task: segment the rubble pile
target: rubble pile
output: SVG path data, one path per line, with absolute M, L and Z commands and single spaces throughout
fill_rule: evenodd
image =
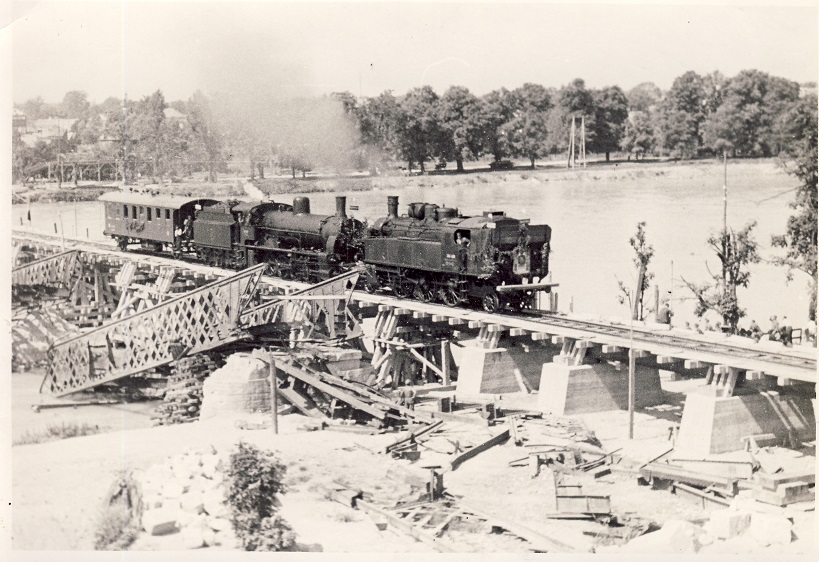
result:
M 185 547 L 191 549 L 216 546 L 233 549 L 240 546 L 234 534 L 230 520 L 229 510 L 225 501 L 226 485 L 223 480 L 223 468 L 229 461 L 227 456 L 219 455 L 215 449 L 204 452 L 191 450 L 171 457 L 164 463 L 155 465 L 144 471 L 135 471 L 133 477 L 140 484 L 143 506 L 142 525 L 144 532 L 150 535 L 165 535 L 178 532 Z
M 218 354 L 203 353 L 181 359 L 174 363 L 172 373 L 168 378 L 162 404 L 157 408 L 156 413 L 152 418 L 157 425 L 164 425 L 190 422 L 198 419 L 202 402 L 203 392 L 203 382 L 210 374 L 220 367 L 221 359 Z
M 79 332 L 78 328 L 64 319 L 60 308 L 54 304 L 46 304 L 41 306 L 22 308 L 15 311 L 12 318 L 12 370 L 18 373 L 32 368 L 45 366 L 48 360 L 47 353 L 49 347 L 53 342 L 67 338 Z

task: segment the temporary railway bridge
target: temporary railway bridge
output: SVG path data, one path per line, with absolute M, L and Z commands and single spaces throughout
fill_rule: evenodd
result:
M 260 266 L 238 273 L 156 255 L 118 252 L 111 244 L 74 240 L 24 231 L 13 231 L 15 268 L 12 273 L 12 287 L 31 285 L 75 287 L 82 283 L 85 296 L 72 294 L 76 305 L 85 310 L 90 332 L 55 345 L 54 353 L 70 368 L 61 372 L 50 371 L 44 383 L 44 391 L 60 396 L 173 359 L 184 347 L 189 353 L 207 349 L 212 332 L 187 333 L 190 315 L 258 316 L 259 310 L 246 308 L 242 299 L 251 286 L 270 296 L 268 310 L 298 300 L 297 296 L 275 297 L 284 292 L 298 294 L 310 285 L 264 276 Z M 361 318 L 375 318 L 373 367 L 377 370 L 390 364 L 396 370 L 395 358 L 403 353 L 448 384 L 452 358 L 447 348 L 429 351 L 428 344 L 412 344 L 431 332 L 450 340 L 477 339 L 480 346 L 489 349 L 513 342 L 523 346 L 556 345 L 565 364 L 581 364 L 588 350 L 594 349 L 598 356 L 620 358 L 630 348 L 641 361 L 655 362 L 662 369 L 679 372 L 699 370 L 728 397 L 739 379 L 768 381 L 781 385 L 816 382 L 816 349 L 760 343 L 744 338 L 669 329 L 665 326 L 594 321 L 567 314 L 534 314 L 488 313 L 351 290 L 348 284 L 328 287 L 311 302 L 321 302 L 336 291 L 342 300 L 350 299 L 350 309 Z M 116 296 L 108 293 L 113 273 L 120 277 L 133 270 L 171 271 L 190 291 L 172 295 L 141 295 L 123 293 L 119 296 L 118 315 L 112 318 Z M 151 332 L 139 350 L 140 331 L 158 322 L 176 335 L 172 338 Z M 80 348 L 103 348 L 98 365 L 84 365 Z M 38 259 L 30 263 L 16 264 L 20 247 L 32 248 Z M 133 300 L 131 314 L 123 315 L 123 301 Z M 117 355 L 130 358 L 124 363 L 118 363 Z

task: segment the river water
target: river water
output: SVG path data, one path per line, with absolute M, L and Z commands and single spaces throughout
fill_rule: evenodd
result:
M 409 202 L 422 201 L 457 207 L 465 214 L 477 214 L 487 210 L 503 210 L 514 218 L 530 218 L 533 224 L 546 223 L 553 228 L 551 267 L 552 281 L 558 283 L 560 310 L 600 315 L 627 317 L 627 305 L 618 303 L 618 278 L 631 288 L 637 283 L 628 239 L 635 233 L 638 221 L 645 221 L 648 241 L 656 251 L 649 268 L 656 276 L 661 295 L 671 294 L 675 325 L 694 320 L 692 296 L 680 279 L 698 282 L 708 279 L 708 270 L 719 272 L 719 264 L 706 242 L 709 234 L 721 228 L 723 213 L 722 167 L 706 164 L 611 173 L 589 169 L 575 174 L 542 175 L 506 174 L 504 180 L 456 185 L 430 176 L 407 187 L 347 193 L 348 213 L 364 220 L 386 215 L 386 195 L 399 195 L 401 214 Z M 770 236 L 784 231 L 797 181 L 769 163 L 741 163 L 728 166 L 728 226 L 739 228 L 750 220 L 757 220 L 756 236 L 763 260 L 771 258 Z M 766 330 L 770 315 L 787 316 L 796 328 L 807 324 L 807 283 L 805 274 L 797 273 L 793 282 L 786 283 L 786 270 L 763 262 L 751 267 L 750 287 L 739 291 L 740 304 L 749 311 L 745 323 L 752 317 Z M 101 240 L 103 217 L 101 204 L 91 202 L 31 204 L 32 229 L 53 233 L 63 227 L 66 235 Z M 312 212 L 328 214 L 334 212 L 334 193 L 310 193 Z M 15 206 L 12 211 L 14 227 L 26 219 L 27 206 Z M 277 196 L 276 200 L 289 201 L 295 195 Z

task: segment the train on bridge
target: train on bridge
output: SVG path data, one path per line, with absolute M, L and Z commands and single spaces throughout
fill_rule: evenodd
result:
M 551 229 L 548 225 L 531 225 L 529 220 L 508 217 L 501 211 L 488 211 L 479 216 L 463 216 L 458 210 L 427 203 L 410 203 L 406 215 L 398 216 L 398 196 L 387 197 L 387 215 L 368 225 L 346 214 L 346 197 L 337 196 L 335 215 L 312 214 L 308 197 L 296 197 L 292 205 L 273 201 L 246 202 L 110 191 L 99 198 L 105 207 L 105 235 L 112 237 L 123 252 L 138 244 L 142 249 L 170 253 L 175 257 L 193 257 L 209 265 L 240 269 L 267 262 L 272 276 L 316 283 L 363 263 L 366 271 L 360 282 L 368 292 L 390 291 L 398 296 L 453 306 L 478 306 L 487 311 L 533 307 L 536 292 L 550 290 L 553 285 L 548 282 Z

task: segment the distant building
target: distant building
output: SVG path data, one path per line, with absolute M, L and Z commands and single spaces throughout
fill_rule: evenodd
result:
M 71 130 L 77 119 L 73 118 L 46 118 L 35 120 L 31 122 L 26 121 L 26 125 L 25 132 L 21 132 L 21 140 L 28 146 L 32 147 L 40 140 L 48 142 L 61 137 L 65 134 L 67 139 L 71 139 L 76 134 Z M 18 118 L 15 115 L 14 119 Z
M 13 111 L 12 122 L 12 128 L 15 133 L 24 134 L 27 132 L 27 118 L 25 114 L 21 111 L 15 108 Z

